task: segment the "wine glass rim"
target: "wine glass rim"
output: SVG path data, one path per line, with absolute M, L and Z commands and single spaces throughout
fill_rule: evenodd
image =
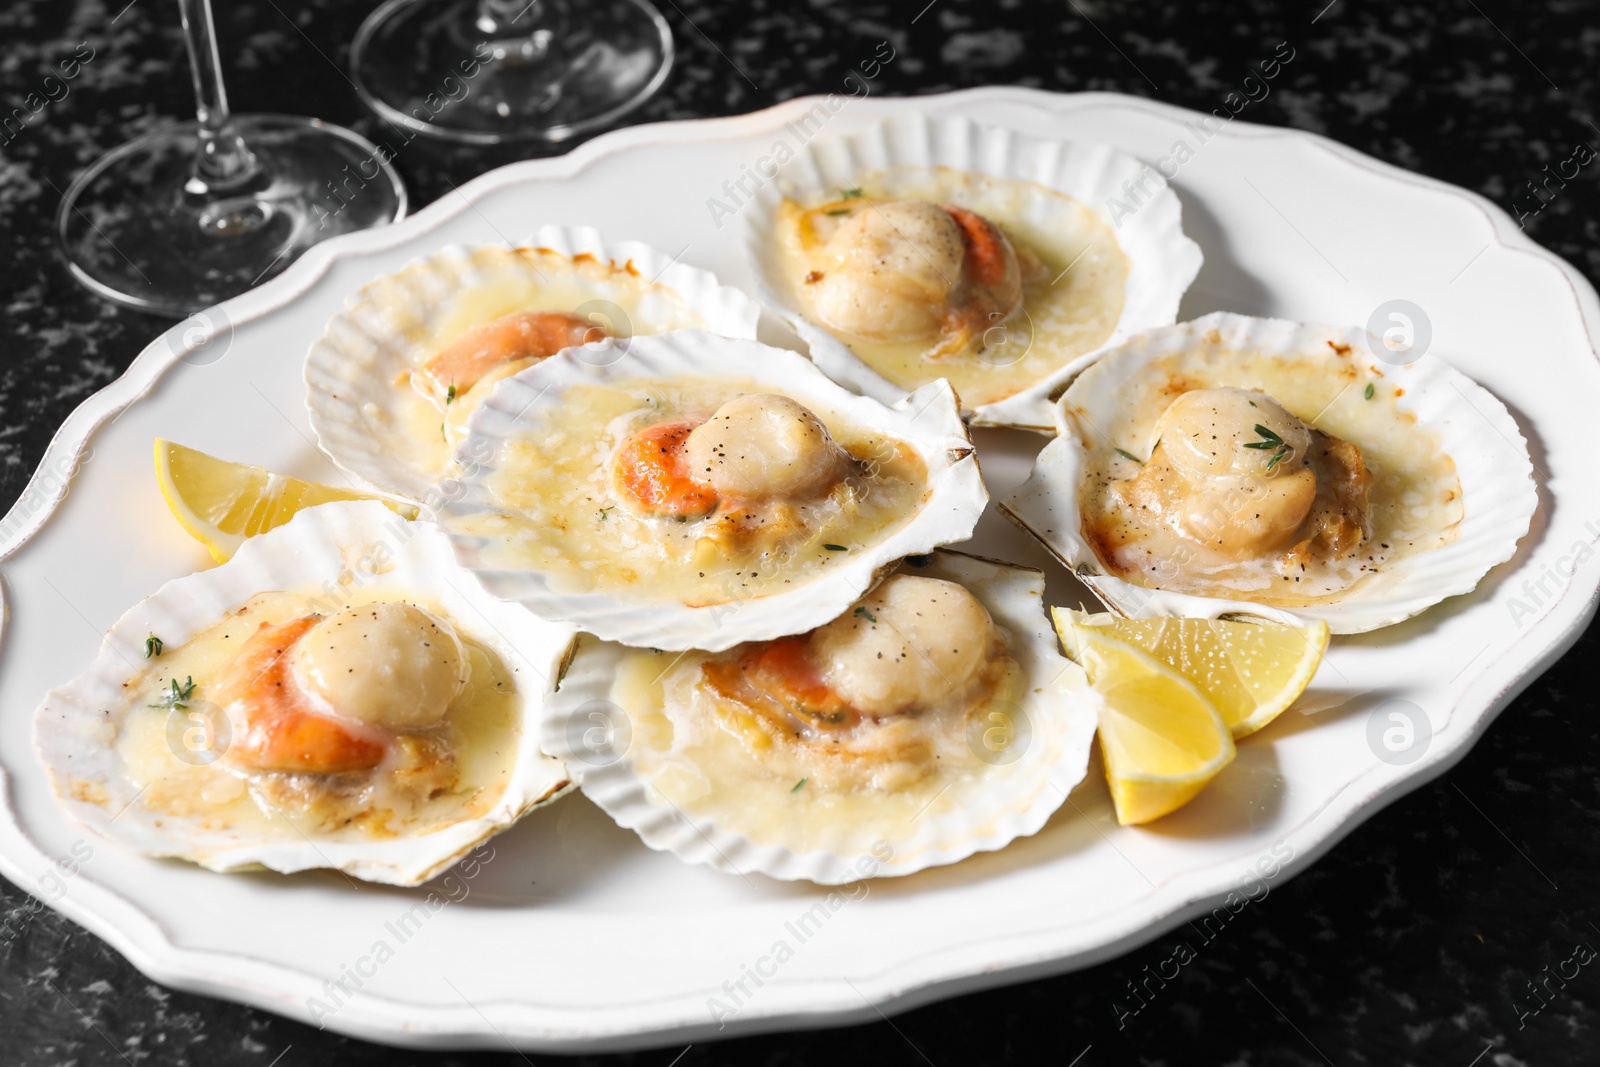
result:
M 671 29 L 664 16 L 649 0 L 620 0 L 632 5 L 649 18 L 659 35 L 663 59 L 653 76 L 631 96 L 606 111 L 574 123 L 507 133 L 459 129 L 422 121 L 391 106 L 370 90 L 362 74 L 362 59 L 373 37 L 389 15 L 402 8 L 432 1 L 428 0 L 386 0 L 362 22 L 352 42 L 349 62 L 351 79 L 360 100 L 382 120 L 439 141 L 478 146 L 536 142 L 561 143 L 609 124 L 637 108 L 661 88 L 675 65 L 675 45 Z

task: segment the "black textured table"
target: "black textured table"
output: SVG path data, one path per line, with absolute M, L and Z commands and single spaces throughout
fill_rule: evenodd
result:
M 1128 985 L 1172 954 L 1171 936 L 1090 970 L 952 1000 L 861 1027 L 663 1049 L 581 1062 L 693 1067 L 714 1064 L 1163 1064 L 1559 1065 L 1600 1063 L 1600 965 L 1545 981 L 1582 946 L 1600 946 L 1600 745 L 1594 725 L 1595 630 L 1512 704 L 1458 767 L 1383 811 L 1322 859 L 1242 914 L 1137 1013 L 1118 1014 Z M 675 32 L 680 60 L 663 92 L 634 117 L 639 122 L 744 113 L 802 93 L 837 91 L 858 58 L 886 39 L 898 53 L 873 90 L 902 96 L 983 84 L 1126 92 L 1210 111 L 1283 41 L 1298 54 L 1246 119 L 1320 132 L 1394 164 L 1471 188 L 1522 218 L 1529 233 L 1594 278 L 1600 275 L 1598 168 L 1587 168 L 1554 194 L 1533 192 L 1545 166 L 1600 147 L 1600 4 L 1514 5 L 1507 0 L 1445 0 L 1423 7 L 1350 0 L 1297 4 L 980 0 L 719 3 L 659 0 Z M 0 120 L 0 222 L 0 505 L 16 498 L 58 424 L 77 403 L 112 380 L 169 323 L 106 306 L 75 286 L 53 253 L 50 221 L 67 182 L 106 147 L 193 110 L 175 5 L 168 0 L 8 0 L 0 9 Z M 524 1063 L 515 1053 L 422 1054 L 365 1045 L 243 1007 L 161 989 L 101 943 L 7 883 L 0 885 L 0 1065 L 190 1064 L 211 1066 Z M 348 43 L 373 2 L 242 0 L 216 4 L 223 56 L 235 109 L 315 114 L 378 135 L 343 72 Z M 416 207 L 519 153 L 437 148 L 416 139 L 397 158 Z M 86 45 L 92 57 L 69 83 L 44 79 Z M 1250 984 L 1281 990 L 1269 1006 Z

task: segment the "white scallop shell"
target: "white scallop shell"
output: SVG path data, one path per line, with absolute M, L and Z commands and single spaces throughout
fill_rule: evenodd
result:
M 35 745 L 59 801 L 74 818 L 99 833 L 152 856 L 183 858 L 220 873 L 263 867 L 284 873 L 333 867 L 368 881 L 413 886 L 438 874 L 482 841 L 571 788 L 561 763 L 540 753 L 535 724 L 573 638 L 571 628 L 541 621 L 519 608 L 495 600 L 456 565 L 447 540 L 432 523 L 407 522 L 376 502 L 347 502 L 309 508 L 283 526 L 246 541 L 229 563 L 169 582 L 126 612 L 109 631 L 87 671 L 47 695 L 35 715 Z M 128 699 L 122 684 L 144 664 L 146 635 L 159 633 L 171 648 L 181 645 L 263 591 L 337 588 L 340 584 L 426 593 L 437 600 L 460 630 L 499 653 L 514 670 L 525 716 L 513 776 L 494 808 L 482 815 L 421 836 L 364 841 L 304 838 L 266 840 L 242 831 L 207 828 L 203 820 L 152 812 L 142 806 L 114 744 Z M 371 563 L 381 545 L 391 558 Z
M 469 421 L 469 436 L 457 452 L 462 472 L 460 491 L 449 494 L 439 518 L 455 545 L 458 559 L 498 597 L 519 602 L 543 618 L 569 622 L 604 639 L 661 649 L 722 650 L 744 641 L 766 639 L 808 630 L 832 618 L 872 586 L 898 559 L 969 538 L 988 499 L 974 451 L 949 384 L 941 379 L 889 406 L 845 390 L 802 356 L 750 340 L 732 339 L 701 331 L 676 331 L 626 340 L 611 339 L 565 351 L 501 382 Z M 534 569 L 498 570 L 483 560 L 484 540 L 463 530 L 459 519 L 495 508 L 488 481 L 501 440 L 526 440 L 538 433 L 538 416 L 562 402 L 567 390 L 583 384 L 676 377 L 748 380 L 810 406 L 834 411 L 846 422 L 869 427 L 911 445 L 926 466 L 928 483 L 920 509 L 903 525 L 827 573 L 776 593 L 692 606 L 675 600 L 625 599 L 603 592 L 571 593 L 551 589 L 547 575 Z
M 394 274 L 376 279 L 351 295 L 308 352 L 304 369 L 310 422 L 320 447 L 340 468 L 373 488 L 422 503 L 437 495 L 449 464 L 434 470 L 407 458 L 393 441 L 400 428 L 399 406 L 410 388 L 396 381 L 428 355 L 415 340 L 448 311 L 454 297 L 514 270 L 536 275 L 538 284 L 570 286 L 603 304 L 618 295 L 613 283 L 574 272 L 555 278 L 525 260 L 508 264 L 500 253 L 517 248 L 547 249 L 570 259 L 590 255 L 621 274 L 640 276 L 675 294 L 705 330 L 734 337 L 755 338 L 760 307 L 740 290 L 721 284 L 713 274 L 687 265 L 647 245 L 629 240 L 608 245 L 593 228 L 544 226 L 526 240 L 509 245 L 455 245 L 413 261 Z M 673 327 L 669 307 L 647 296 L 630 325 L 632 334 L 654 333 Z
M 1104 566 L 1082 534 L 1079 489 L 1086 467 L 1088 426 L 1080 426 L 1075 410 L 1111 418 L 1119 408 L 1119 391 L 1153 360 L 1190 347 L 1200 337 L 1215 330 L 1230 349 L 1295 360 L 1328 358 L 1332 344 L 1377 353 L 1385 343 L 1362 330 L 1216 313 L 1195 320 L 1141 334 L 1108 353 L 1073 382 L 1057 405 L 1058 436 L 1043 449 L 1027 482 L 1000 503 L 1000 508 L 1041 541 L 1111 608 L 1126 617 L 1256 615 L 1282 620 L 1286 615 L 1326 621 L 1333 633 L 1359 633 L 1398 623 L 1449 597 L 1471 592 L 1492 567 L 1510 558 L 1528 529 L 1538 501 L 1527 444 L 1505 406 L 1492 394 L 1436 356 L 1423 355 L 1408 364 L 1382 363 L 1383 379 L 1404 387 L 1396 405 L 1439 435 L 1442 450 L 1453 459 L 1461 487 L 1464 515 L 1453 541 L 1437 548 L 1397 559 L 1338 598 L 1312 605 L 1278 608 L 1143 587 L 1103 572 Z M 1361 388 L 1376 376 L 1355 379 L 1347 388 Z
M 755 267 L 762 300 L 776 308 L 807 343 L 813 360 L 839 382 L 888 404 L 906 392 L 877 373 L 832 334 L 807 319 L 789 296 L 772 239 L 778 205 L 784 196 L 805 200 L 855 186 L 860 174 L 898 168 L 946 168 L 1048 187 L 1104 214 L 1112 200 L 1129 203 L 1129 187 L 1145 182 L 1130 216 L 1107 220 L 1131 263 L 1121 316 L 1111 337 L 1100 348 L 1080 356 L 1028 389 L 967 413 L 975 425 L 1015 426 L 1048 433 L 1054 426 L 1051 398 L 1100 353 L 1139 331 L 1175 322 L 1181 298 L 1199 271 L 1203 258 L 1199 246 L 1182 232 L 1180 202 L 1171 188 L 1144 162 L 1104 145 L 1040 139 L 1002 127 L 981 125 L 965 117 L 906 112 L 851 136 L 816 140 L 778 170 L 776 180 L 762 188 L 747 211 L 746 250 Z M 1029 217 L 1044 221 L 1052 210 L 1041 195 L 1030 202 Z
M 1017 838 L 1035 834 L 1084 777 L 1098 717 L 1083 669 L 1062 656 L 1043 604 L 1044 576 L 1038 570 L 941 549 L 906 571 L 956 581 L 970 589 L 1013 638 L 1013 651 L 1028 676 L 1028 704 L 1012 711 L 1005 725 L 1019 754 L 1003 777 L 991 779 L 960 804 L 931 811 L 909 822 L 901 836 L 882 839 L 888 848 L 869 855 L 822 851 L 795 852 L 780 842 L 755 840 L 718 826 L 710 816 L 692 816 L 662 796 L 635 768 L 639 732 L 628 724 L 654 708 L 629 708 L 617 687 L 618 667 L 628 648 L 582 636 L 542 724 L 544 751 L 563 759 L 585 795 L 653 849 L 672 852 L 682 860 L 741 875 L 757 872 L 775 878 L 835 885 L 870 877 L 900 876 L 959 861 L 979 852 L 1000 850 Z

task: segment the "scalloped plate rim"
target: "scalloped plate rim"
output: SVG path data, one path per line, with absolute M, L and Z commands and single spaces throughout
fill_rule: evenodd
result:
M 593 1007 L 587 1016 L 573 1006 L 494 1000 L 455 1008 L 363 994 L 346 1003 L 328 1028 L 388 1044 L 434 1048 L 500 1048 L 508 1038 L 527 1050 L 595 1051 L 861 1021 L 954 995 L 1093 965 L 1149 941 L 1202 911 L 1244 881 L 1231 868 L 1189 869 L 1162 882 L 1163 903 L 1151 907 L 1148 896 L 1098 926 L 1093 942 L 1067 954 L 1043 945 L 1072 926 L 1054 926 L 1004 940 L 978 939 L 915 955 L 849 985 L 833 981 L 798 981 L 772 985 L 764 999 L 724 1030 L 707 1023 L 696 994 Z M 1296 875 L 1379 809 L 1457 764 L 1503 708 L 1576 641 L 1600 602 L 1600 575 L 1567 584 L 1499 658 L 1480 666 L 1474 677 L 1495 676 L 1492 692 L 1453 702 L 1439 744 L 1399 776 L 1372 769 L 1341 788 L 1284 837 L 1299 843 L 1289 877 Z M 394 249 L 472 208 L 477 199 L 510 185 L 572 177 L 603 157 L 647 145 L 729 140 L 778 128 L 825 98 L 806 95 L 745 116 L 665 122 L 628 128 L 602 135 L 564 156 L 517 162 L 489 171 L 398 223 L 317 245 L 277 279 L 223 304 L 235 326 L 281 311 L 313 287 L 336 260 Z M 88 875 L 79 875 L 73 891 L 50 905 L 106 941 L 143 973 L 172 987 L 224 997 L 308 1021 L 300 996 L 320 988 L 312 974 L 240 953 L 184 946 L 158 920 Z M 71 486 L 71 478 L 40 494 L 48 467 L 78 457 L 100 426 L 147 393 L 180 356 L 171 329 L 151 342 L 120 377 L 81 403 L 64 421 L 0 528 L 9 531 L 0 546 L 2 561 L 42 529 Z M 1552 266 L 1566 284 L 1593 351 L 1600 328 L 1600 298 L 1576 269 L 1529 239 L 1503 210 L 1476 193 L 1384 163 L 1319 134 L 1233 121 L 1221 133 L 1228 138 L 1298 140 L 1371 175 L 1465 202 L 1483 217 L 1490 245 Z M 1116 93 L 1059 93 L 1016 87 L 986 87 L 926 96 L 862 101 L 862 110 L 1020 105 L 1050 114 L 1101 108 L 1132 110 L 1174 124 L 1200 116 L 1193 110 Z M 0 873 L 24 888 L 50 859 L 28 836 L 11 801 L 11 774 L 0 764 Z M 941 956 L 970 955 L 977 945 L 1005 961 L 995 965 L 960 964 L 929 975 Z M 9 598 L 0 599 L 0 641 L 10 629 Z M 1506 666 L 1537 635 L 1538 647 Z M 1315 830 L 1333 811 L 1335 825 Z

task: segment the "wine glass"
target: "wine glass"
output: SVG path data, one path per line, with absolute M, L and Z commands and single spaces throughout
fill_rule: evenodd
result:
M 154 130 L 106 153 L 71 183 L 56 214 L 57 237 L 72 274 L 83 284 L 109 300 L 144 311 L 182 317 L 238 294 L 281 272 L 311 245 L 331 237 L 391 222 L 406 214 L 407 195 L 385 152 L 352 131 L 311 118 L 272 114 L 231 115 L 228 109 L 209 0 L 178 0 L 197 95 L 197 119 Z
M 661 86 L 670 71 L 674 53 L 671 30 L 658 10 L 644 0 L 387 0 L 364 21 L 353 42 L 350 61 L 357 92 L 380 117 L 418 133 L 460 143 L 487 145 L 518 141 L 559 142 L 609 123 L 641 104 Z

